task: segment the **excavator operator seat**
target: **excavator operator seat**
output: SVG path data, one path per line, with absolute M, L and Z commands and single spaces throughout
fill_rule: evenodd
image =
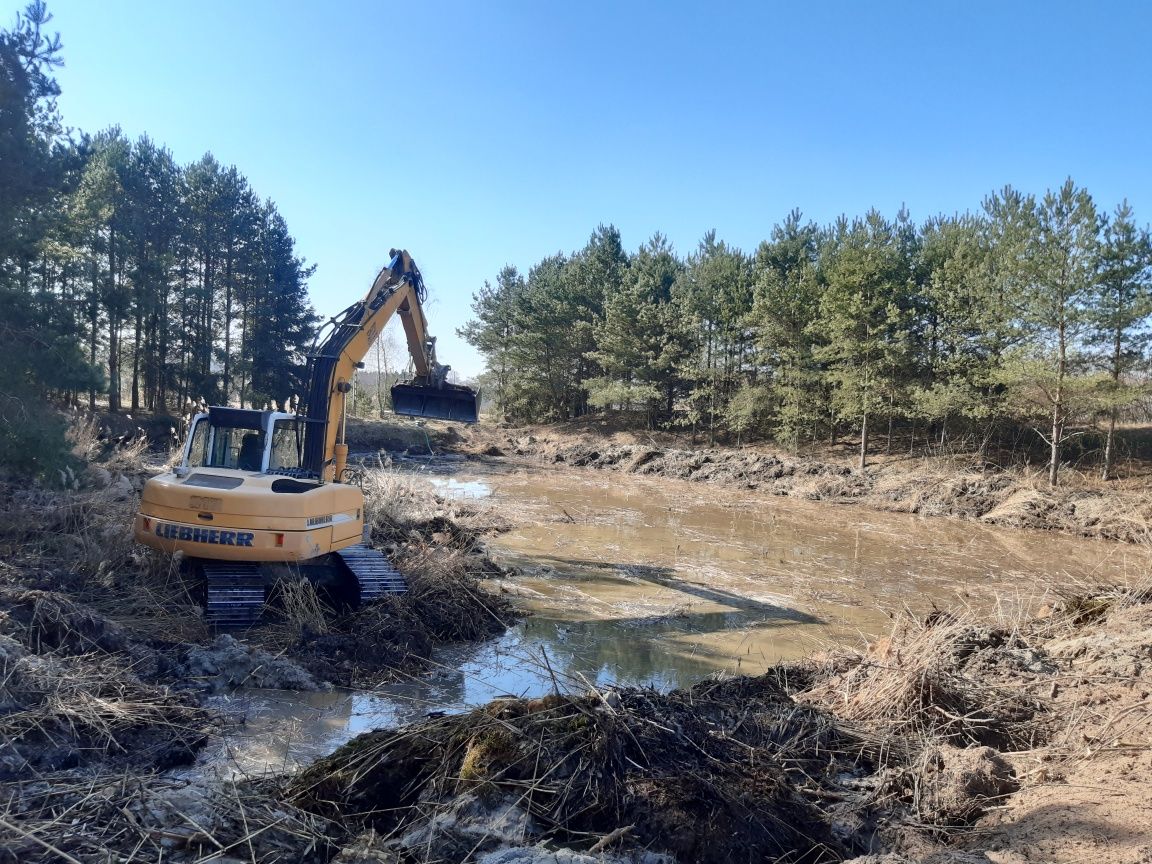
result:
M 248 433 L 243 435 L 242 443 L 239 452 L 236 467 L 241 470 L 252 471 L 260 471 L 262 466 L 263 447 L 260 433 Z

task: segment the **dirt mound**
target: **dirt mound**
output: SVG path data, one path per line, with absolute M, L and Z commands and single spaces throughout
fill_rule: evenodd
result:
M 843 852 L 824 814 L 800 793 L 786 763 L 795 771 L 800 742 L 809 740 L 813 710 L 795 705 L 782 691 L 762 681 L 755 704 L 744 706 L 745 716 L 759 709 L 773 713 L 744 729 L 725 693 L 705 688 L 665 695 L 637 690 L 526 700 L 501 700 L 469 714 L 435 720 L 404 730 L 367 733 L 300 774 L 292 784 L 294 803 L 324 815 L 358 813 L 364 825 L 397 836 L 416 836 L 427 849 L 430 825 L 446 823 L 445 815 L 458 811 L 463 794 L 491 807 L 506 801 L 523 811 L 521 846 L 547 837 L 577 844 L 627 828 L 616 836 L 621 848 L 664 851 L 685 862 L 755 861 L 786 856 L 795 861 L 835 861 Z M 457 829 L 436 833 L 435 854 L 447 860 L 462 839 Z M 821 750 L 808 783 L 836 771 L 834 754 L 849 748 Z M 819 732 L 831 742 L 834 729 L 827 725 Z M 471 838 L 473 851 L 490 851 Z
M 926 750 L 921 757 L 921 763 L 914 773 L 917 779 L 914 800 L 915 811 L 918 817 L 928 823 L 949 826 L 973 824 L 991 806 L 1017 790 L 1019 786 L 1011 766 L 998 752 L 989 747 L 959 748 L 944 745 Z
M 136 769 L 166 768 L 191 761 L 214 724 L 213 716 L 199 707 L 192 696 L 140 681 L 126 665 L 114 658 L 94 655 L 66 656 L 32 653 L 13 638 L 0 635 L 0 780 L 24 776 L 30 770 L 51 771 L 91 764 Z
M 371 687 L 398 673 L 409 674 L 422 666 L 439 644 L 483 639 L 503 632 L 517 614 L 505 596 L 483 586 L 484 580 L 507 573 L 489 557 L 483 538 L 486 533 L 503 529 L 505 525 L 497 516 L 467 503 L 445 500 L 410 473 L 381 469 L 368 472 L 365 477 L 366 511 L 373 545 L 387 554 L 409 583 L 404 595 L 385 597 L 351 613 L 314 615 L 304 626 L 293 626 L 291 638 L 278 646 L 316 678 L 339 685 Z
M 420 453 L 438 452 L 458 445 L 465 439 L 453 423 L 419 422 L 404 419 L 370 420 L 358 418 L 347 418 L 346 439 L 352 452 L 380 452 L 385 451 L 395 453 L 407 452 Z
M 77 655 L 93 652 L 116 653 L 125 651 L 129 645 L 129 638 L 123 627 L 62 594 L 48 591 L 0 588 L 0 608 L 6 613 L 2 626 L 6 632 L 16 635 L 35 652 L 54 651 L 67 655 Z
M 281 656 L 276 656 L 249 645 L 244 645 L 230 634 L 220 634 L 211 644 L 204 646 L 193 646 L 187 649 L 179 672 L 213 692 L 240 686 L 311 691 L 321 689 L 321 685 L 300 666 Z
M 502 633 L 518 615 L 505 596 L 482 588 L 479 582 L 495 565 L 484 555 L 443 546 L 414 543 L 387 547 L 393 560 L 409 581 L 407 594 L 384 597 L 360 609 L 326 620 L 322 630 L 305 628 L 287 648 L 289 656 L 319 680 L 345 686 L 372 686 L 393 675 L 418 670 L 431 656 L 437 645 L 466 641 L 477 641 Z
M 2 785 L 7 810 L 0 821 L 0 864 L 57 864 L 61 862 L 153 861 L 180 864 L 208 861 L 236 864 L 240 862 L 299 862 L 303 864 L 325 864 L 337 851 L 329 836 L 340 833 L 337 827 L 285 804 L 274 782 L 222 782 L 204 779 L 190 781 L 156 774 L 70 773 L 48 775 Z

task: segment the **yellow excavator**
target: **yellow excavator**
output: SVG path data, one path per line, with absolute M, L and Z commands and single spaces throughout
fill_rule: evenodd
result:
M 416 377 L 391 388 L 393 410 L 399 415 L 469 422 L 478 420 L 480 392 L 446 380 L 449 367 L 438 363 L 422 307 L 427 295 L 421 274 L 407 251 L 391 250 L 389 264 L 381 270 L 366 297 L 331 320 L 320 332 L 310 356 L 309 390 L 301 411 L 295 413 L 214 406 L 192 419 L 179 466 L 146 482 L 134 528 L 136 541 L 161 551 L 183 553 L 184 566 L 192 568 L 205 588 L 205 618 L 216 627 L 247 627 L 259 622 L 269 590 L 282 576 L 301 573 L 343 604 L 359 605 L 388 593 L 404 593 L 407 583 L 385 555 L 367 544 L 364 495 L 358 483 L 359 470 L 349 467 L 345 436 L 347 399 L 356 370 L 387 322 L 399 313 Z

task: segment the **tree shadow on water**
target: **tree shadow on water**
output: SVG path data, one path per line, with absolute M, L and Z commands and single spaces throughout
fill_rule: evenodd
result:
M 621 619 L 636 625 L 662 623 L 670 620 L 695 621 L 696 626 L 682 626 L 671 628 L 703 633 L 760 623 L 764 625 L 779 624 L 819 625 L 826 623 L 823 619 L 795 608 L 765 601 L 721 588 L 682 579 L 672 567 L 607 562 L 554 556 L 540 556 L 534 559 L 554 569 L 558 574 L 586 576 L 592 570 L 596 578 L 611 582 L 644 583 L 675 591 L 725 608 L 732 611 L 682 611 Z

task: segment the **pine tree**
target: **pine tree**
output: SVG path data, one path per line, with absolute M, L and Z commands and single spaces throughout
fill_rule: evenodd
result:
M 795 450 L 806 432 L 812 439 L 823 412 L 822 388 L 813 353 L 817 342 L 811 326 L 817 317 L 823 288 L 817 269 L 819 230 L 813 222 L 803 223 L 799 210 L 793 210 L 782 224 L 773 228 L 771 239 L 761 244 L 755 256 L 754 306 L 749 318 L 759 352 L 758 362 L 771 386 L 768 395 L 773 403 L 772 420 L 775 437 Z
M 676 395 L 687 387 L 681 370 L 693 349 L 692 333 L 684 325 L 684 313 L 672 291 L 682 268 L 666 238 L 658 232 L 632 257 L 624 286 L 606 298 L 604 318 L 595 332 L 597 350 L 589 355 L 604 373 L 586 381 L 590 404 L 599 407 L 615 405 L 640 407 L 645 413 L 650 425 L 658 417 L 671 418 Z
M 1033 342 L 1033 350 L 1021 368 L 1025 376 L 1043 395 L 1048 404 L 1050 421 L 1048 482 L 1057 486 L 1062 451 L 1075 394 L 1072 377 L 1086 360 L 1077 349 L 1089 319 L 1085 311 L 1093 292 L 1098 264 L 1099 218 L 1091 196 L 1068 179 L 1057 192 L 1048 191 L 1038 208 L 1029 262 L 1031 279 L 1022 296 L 1022 320 Z
M 1101 477 L 1105 480 L 1111 479 L 1115 459 L 1117 418 L 1121 408 L 1133 402 L 1145 389 L 1125 384 L 1125 378 L 1145 365 L 1145 355 L 1152 336 L 1146 326 L 1152 311 L 1152 237 L 1147 229 L 1137 229 L 1131 208 L 1125 200 L 1116 208 L 1114 216 L 1106 225 L 1103 233 L 1099 275 L 1090 323 L 1094 340 L 1102 347 L 1103 363 L 1109 378 L 1105 393 L 1107 428 Z
M 489 369 L 498 415 L 505 416 L 509 410 L 509 390 L 514 371 L 510 361 L 513 344 L 516 337 L 514 311 L 519 296 L 525 289 L 524 279 L 515 267 L 505 266 L 497 276 L 495 287 L 487 281 L 473 299 L 472 307 L 475 317 L 457 331 L 459 336 L 472 345 L 485 357 Z
M 873 210 L 865 218 L 841 224 L 825 251 L 827 262 L 823 268 L 826 287 L 820 301 L 820 315 L 810 328 L 824 340 L 815 355 L 827 364 L 825 375 L 832 388 L 834 404 L 840 416 L 858 422 L 860 430 L 859 468 L 866 467 L 870 435 L 875 417 L 891 410 L 895 395 L 905 380 L 904 375 L 910 354 L 909 303 L 910 271 L 897 226 Z

